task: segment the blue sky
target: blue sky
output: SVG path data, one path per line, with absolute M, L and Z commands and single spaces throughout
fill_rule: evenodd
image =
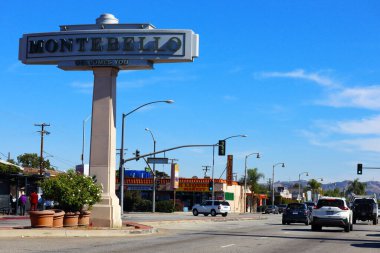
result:
M 248 168 L 257 167 L 267 179 L 271 177 L 273 164 L 285 162 L 286 168 L 276 167 L 275 180 L 297 180 L 300 172 L 309 171 L 311 178 L 323 178 L 327 182 L 356 178 L 356 164 L 361 161 L 365 166 L 380 167 L 380 34 L 378 30 L 380 23 L 380 3 L 376 1 L 247 1 L 176 1 L 68 1 L 63 2 L 25 1 L 5 1 L 0 19 L 2 30 L 1 55 L 0 146 L 0 152 L 4 154 L 10 152 L 12 159 L 23 153 L 39 153 L 40 137 L 34 124 L 44 122 L 52 124 L 46 129 L 52 133 L 45 138 L 45 149 L 52 164 L 63 170 L 79 164 L 82 145 L 82 122 L 91 112 L 93 74 L 89 71 L 63 71 L 52 65 L 40 66 L 24 65 L 18 61 L 18 41 L 24 33 L 49 32 L 59 31 L 59 25 L 92 24 L 101 13 L 112 13 L 123 23 L 150 23 L 161 29 L 191 29 L 200 36 L 200 56 L 191 63 L 156 64 L 153 71 L 123 71 L 119 73 L 117 84 L 117 146 L 120 147 L 121 115 L 147 102 L 158 100 L 173 99 L 175 104 L 155 104 L 131 114 L 126 120 L 126 157 L 131 157 L 134 150 L 139 149 L 142 154 L 151 152 L 153 148 L 151 136 L 144 128 L 151 129 L 157 141 L 157 150 L 188 144 L 211 144 L 232 135 L 247 134 L 248 138 L 234 138 L 227 141 L 227 154 L 234 154 L 234 170 L 240 178 L 244 173 L 244 156 L 253 152 L 261 152 L 262 158 L 248 157 Z M 202 166 L 212 164 L 212 148 L 189 148 L 166 153 L 166 157 L 179 159 L 181 177 L 203 176 Z M 226 157 L 215 158 L 215 177 L 219 177 L 226 165 Z M 361 180 L 379 180 L 380 171 L 364 170 Z M 90 121 L 86 125 L 86 160 L 88 162 Z M 126 168 L 142 169 L 145 165 L 140 161 L 127 163 Z M 169 167 L 160 165 L 156 168 L 170 173 Z

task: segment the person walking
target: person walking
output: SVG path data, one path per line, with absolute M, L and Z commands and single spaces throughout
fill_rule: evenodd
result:
M 23 192 L 19 198 L 19 199 L 20 215 L 23 216 L 25 215 L 25 211 L 27 199 L 26 195 Z
M 29 210 L 33 211 L 37 211 L 38 199 L 38 195 L 34 190 L 30 195 L 29 197 L 31 206 L 31 209 Z

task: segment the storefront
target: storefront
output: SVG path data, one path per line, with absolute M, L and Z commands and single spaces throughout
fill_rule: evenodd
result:
M 181 201 L 184 207 L 190 210 L 194 204 L 198 204 L 205 200 L 212 198 L 212 193 L 210 190 L 209 185 L 210 179 L 206 178 L 207 179 L 181 178 L 179 180 L 179 188 L 173 190 L 170 185 L 170 181 L 169 177 L 164 179 L 157 179 L 156 188 L 156 200 L 165 200 L 174 199 Z M 225 200 L 229 202 L 231 207 L 231 212 L 243 212 L 244 208 L 244 187 L 240 185 L 236 182 L 232 182 L 232 185 L 228 186 L 226 180 L 220 179 L 214 179 L 214 189 L 215 199 L 220 200 Z M 151 199 L 152 193 L 153 178 L 125 178 L 125 191 L 140 191 L 143 198 Z

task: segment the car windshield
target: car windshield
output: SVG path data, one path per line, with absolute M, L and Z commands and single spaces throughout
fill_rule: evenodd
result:
M 355 199 L 354 202 L 355 205 L 360 204 L 371 204 L 375 203 L 373 199 Z
M 325 206 L 336 207 L 340 207 L 344 206 L 344 201 L 340 199 L 321 199 L 318 201 L 317 208 L 319 208 Z
M 287 208 L 292 210 L 297 209 L 305 209 L 305 205 L 304 204 L 296 203 L 291 203 L 293 204 L 289 204 Z
M 229 202 L 225 201 L 223 201 L 219 204 L 226 206 L 229 206 Z

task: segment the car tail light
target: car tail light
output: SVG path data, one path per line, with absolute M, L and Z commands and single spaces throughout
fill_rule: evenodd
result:
M 344 206 L 340 207 L 338 207 L 342 210 L 349 210 L 349 208 Z
M 317 206 L 314 206 L 313 209 L 319 209 L 321 207 Z

